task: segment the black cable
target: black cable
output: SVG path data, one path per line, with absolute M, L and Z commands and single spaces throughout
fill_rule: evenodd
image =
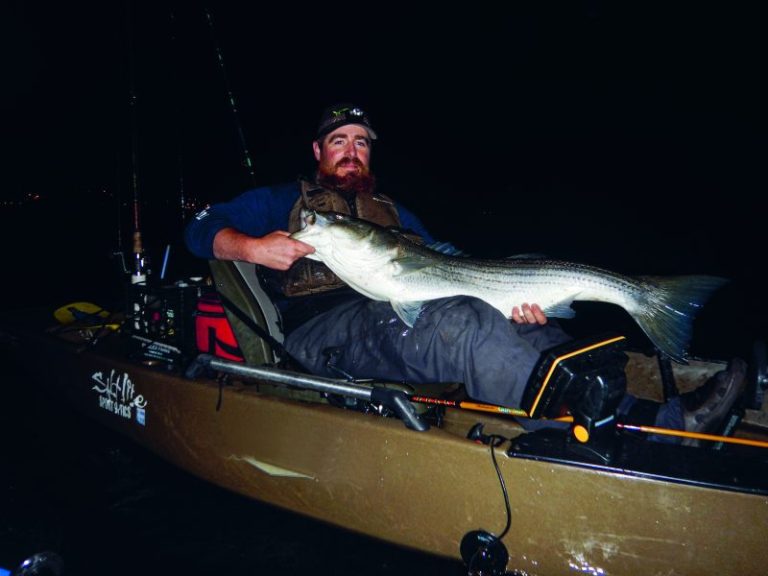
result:
M 502 436 L 498 435 L 489 435 L 490 440 L 489 445 L 493 464 L 499 480 L 504 498 L 507 516 L 507 520 L 506 527 L 500 535 L 495 537 L 498 540 L 502 540 L 509 530 L 511 526 L 511 508 L 507 489 L 495 456 L 495 448 L 501 445 L 507 439 Z
M 488 442 L 494 467 L 498 476 L 504 498 L 507 515 L 507 523 L 502 533 L 498 536 L 482 530 L 468 533 L 462 541 L 461 548 L 462 556 L 467 566 L 468 574 L 479 575 L 487 574 L 493 576 L 505 574 L 505 567 L 508 561 L 508 554 L 501 540 L 508 532 L 511 526 L 511 508 L 505 483 L 495 456 L 495 449 L 508 439 L 498 435 L 490 435 L 485 438 Z M 471 552 L 471 555 L 465 553 L 465 542 L 467 542 L 467 552 Z
M 219 374 L 217 378 L 218 390 L 218 395 L 216 407 L 216 412 L 220 411 L 223 399 L 223 390 L 224 386 L 228 383 L 229 379 L 227 374 Z

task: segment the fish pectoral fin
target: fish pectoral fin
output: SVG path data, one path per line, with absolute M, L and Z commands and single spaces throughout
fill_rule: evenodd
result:
M 431 261 L 427 258 L 416 255 L 410 255 L 392 259 L 392 263 L 396 265 L 396 270 L 395 275 L 402 275 L 420 271 L 427 267 L 434 264 L 434 261 Z
M 392 307 L 398 316 L 407 326 L 412 327 L 413 326 L 423 310 L 424 302 L 420 301 L 399 302 L 389 301 Z
M 544 314 L 549 317 L 555 317 L 565 319 L 575 318 L 575 311 L 570 307 L 571 301 L 566 301 L 555 304 L 543 309 Z

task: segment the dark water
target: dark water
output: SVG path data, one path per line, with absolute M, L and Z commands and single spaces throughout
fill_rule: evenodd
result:
M 51 399 L 43 390 L 32 387 L 18 370 L 6 370 L 0 393 L 0 444 L 3 454 L 0 478 L 0 568 L 10 569 L 34 552 L 53 551 L 63 558 L 63 576 L 108 575 L 161 575 L 331 574 L 346 575 L 461 574 L 461 564 L 389 545 L 246 499 L 205 483 L 169 465 L 152 454 L 71 411 L 65 404 Z M 8 353 L 1 355 L 7 367 Z

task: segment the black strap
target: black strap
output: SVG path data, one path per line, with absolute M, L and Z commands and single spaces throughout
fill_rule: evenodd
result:
M 672 398 L 681 395 L 677 387 L 673 370 L 670 358 L 665 354 L 657 350 L 657 358 L 662 382 L 664 399 L 665 403 Z
M 239 346 L 230 344 L 218 337 L 216 327 L 212 326 L 209 326 L 208 331 L 208 353 L 212 355 L 216 355 L 216 349 L 219 348 L 224 352 L 232 356 L 237 356 L 242 358 L 243 354 Z
M 257 335 L 264 340 L 277 351 L 280 356 L 287 362 L 304 371 L 308 372 L 305 367 L 288 352 L 282 344 L 272 336 L 223 294 L 219 293 L 222 304 L 250 329 Z

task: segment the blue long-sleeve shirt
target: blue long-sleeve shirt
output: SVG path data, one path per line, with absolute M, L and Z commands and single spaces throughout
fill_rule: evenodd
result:
M 301 195 L 299 182 L 293 182 L 249 190 L 229 201 L 215 204 L 198 213 L 185 229 L 185 243 L 191 252 L 200 258 L 213 259 L 213 240 L 217 233 L 224 228 L 232 228 L 254 237 L 261 237 L 274 231 L 287 229 L 290 211 Z M 288 333 L 310 318 L 350 298 L 359 297 L 351 288 L 342 288 L 337 290 L 290 298 L 271 292 L 272 297 L 281 313 L 284 333 Z M 395 202 L 403 229 L 421 236 L 427 244 L 433 243 L 434 239 L 421 222 L 410 210 Z
M 277 230 L 287 230 L 290 211 L 300 196 L 299 182 L 293 182 L 249 190 L 229 201 L 215 204 L 197 214 L 185 229 L 185 242 L 189 250 L 200 258 L 213 259 L 213 239 L 220 230 L 229 227 L 254 237 L 260 237 Z M 421 236 L 427 244 L 433 243 L 434 239 L 417 217 L 402 205 L 395 203 L 403 228 Z

